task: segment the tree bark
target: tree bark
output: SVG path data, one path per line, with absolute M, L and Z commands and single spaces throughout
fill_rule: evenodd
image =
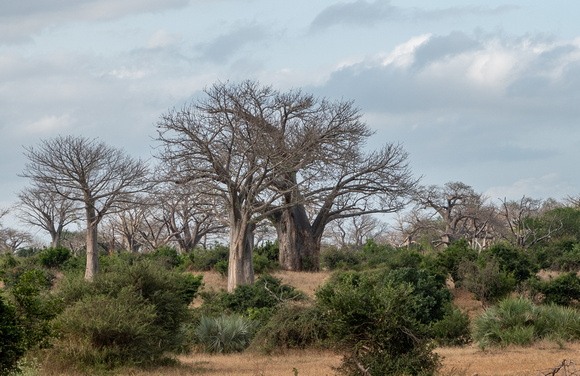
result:
M 230 250 L 228 268 L 228 292 L 232 292 L 238 284 L 251 284 L 254 282 L 253 259 L 253 248 L 254 236 L 253 231 L 255 226 L 245 220 L 237 220 L 231 221 L 230 228 Z
M 97 235 L 98 223 L 94 209 L 88 208 L 86 209 L 87 217 L 86 249 L 86 254 L 87 258 L 85 274 L 85 280 L 91 281 L 95 275 L 99 273 L 99 267 L 98 248 Z
M 279 259 L 282 269 L 294 271 L 306 270 L 319 271 L 319 255 L 320 251 L 319 246 L 320 242 L 316 242 L 314 231 L 310 223 L 304 207 L 305 206 L 299 205 L 284 209 L 274 220 L 274 224 L 276 229 L 279 242 Z

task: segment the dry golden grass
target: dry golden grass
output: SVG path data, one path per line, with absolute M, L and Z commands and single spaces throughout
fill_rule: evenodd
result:
M 566 344 L 564 349 L 553 343 L 539 343 L 530 347 L 513 347 L 483 351 L 474 346 L 470 346 L 458 348 L 437 348 L 437 353 L 443 357 L 443 367 L 440 373 L 444 375 L 463 375 L 470 376 L 474 375 L 483 376 L 490 375 L 505 376 L 536 375 L 541 371 L 558 366 L 565 359 L 577 361 L 580 369 L 580 344 L 576 343 Z

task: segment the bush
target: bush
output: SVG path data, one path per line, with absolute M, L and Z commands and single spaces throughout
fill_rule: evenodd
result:
M 68 259 L 72 257 L 72 253 L 69 249 L 62 247 L 57 247 L 55 248 L 49 248 L 39 253 L 39 263 L 43 266 L 49 268 L 54 268 L 61 267 Z
M 216 316 L 223 313 L 249 316 L 263 323 L 267 322 L 270 318 L 280 307 L 283 302 L 289 300 L 295 301 L 303 299 L 306 296 L 302 292 L 289 285 L 285 284 L 278 278 L 266 274 L 261 276 L 255 281 L 253 285 L 238 285 L 231 294 L 224 291 L 217 293 L 213 291 L 206 291 L 199 293 L 203 300 L 203 305 L 196 310 L 202 315 L 209 316 Z
M 201 284 L 201 276 L 195 277 L 190 274 L 180 274 L 161 268 L 156 263 L 145 260 L 137 263 L 119 262 L 112 265 L 111 269 L 96 276 L 92 282 L 87 282 L 80 276 L 63 279 L 59 295 L 67 306 L 66 312 L 59 319 L 59 324 L 65 334 L 61 343 L 70 344 L 61 349 L 66 357 L 80 356 L 79 360 L 90 365 L 103 365 L 110 367 L 120 364 L 156 361 L 162 357 L 164 351 L 176 351 L 183 346 L 183 336 L 182 325 L 190 319 L 188 307 Z M 119 319 L 110 317 L 115 312 Z
M 380 273 L 351 273 L 343 273 L 338 279 L 327 283 L 316 292 L 317 300 L 329 323 L 329 332 L 331 340 L 345 355 L 343 359 L 342 370 L 349 374 L 358 375 L 362 369 L 366 369 L 372 375 L 431 375 L 437 370 L 440 364 L 429 343 L 427 326 L 422 324 L 413 314 L 417 312 L 418 298 L 413 293 L 412 287 L 407 284 L 396 285 L 386 281 Z
M 222 315 L 216 318 L 212 318 L 204 316 L 201 318 L 200 323 L 196 331 L 197 336 L 201 343 L 205 346 L 205 351 L 213 353 L 222 353 L 241 352 L 249 345 L 255 328 L 255 324 L 239 315 Z
M 359 261 L 353 249 L 345 248 L 339 249 L 335 247 L 329 247 L 321 252 L 320 258 L 321 266 L 329 270 L 344 269 L 352 268 L 356 265 L 358 265 Z
M 471 342 L 471 337 L 470 320 L 468 314 L 462 311 L 452 304 L 447 304 L 444 317 L 432 324 L 432 336 L 437 344 L 443 346 L 462 346 Z
M 212 248 L 206 249 L 200 248 L 196 248 L 189 256 L 193 258 L 193 266 L 195 270 L 202 270 L 206 271 L 211 270 L 215 268 L 218 262 L 223 261 L 227 262 L 229 259 L 229 248 L 220 244 L 215 244 Z
M 474 320 L 473 326 L 474 330 L 474 339 L 479 343 L 479 347 L 516 345 L 523 346 L 531 345 L 534 341 L 544 339 L 559 342 L 580 339 L 580 313 L 570 308 L 553 305 L 537 306 L 530 300 L 522 298 L 508 298 L 488 309 Z
M 463 260 L 458 267 L 461 283 L 457 285 L 473 293 L 478 300 L 481 301 L 483 306 L 487 306 L 496 302 L 505 297 L 514 290 L 516 283 L 514 278 L 500 270 L 499 263 L 493 259 L 484 263 L 482 266 L 477 263 L 467 260 Z
M 470 247 L 468 243 L 465 239 L 458 240 L 460 241 L 453 242 L 441 252 L 437 254 L 436 263 L 449 273 L 455 283 L 459 284 L 462 277 L 462 274 L 459 269 L 460 264 L 465 261 L 475 262 L 478 257 L 478 252 Z
M 18 361 L 29 348 L 48 346 L 54 333 L 51 321 L 60 311 L 59 301 L 43 297 L 40 292 L 47 286 L 42 272 L 32 270 L 25 272 L 18 277 L 7 293 L 9 299 L 5 300 L 4 296 L 0 295 L 0 375 L 4 376 L 18 370 Z
M 164 246 L 153 251 L 150 255 L 151 258 L 167 268 L 174 268 L 180 265 L 182 261 L 176 249 L 168 246 Z
M 0 376 L 8 375 L 13 371 L 17 371 L 17 362 L 24 354 L 26 350 L 24 339 L 24 335 L 17 319 L 15 307 L 8 302 L 5 302 L 2 296 L 0 294 Z
M 491 259 L 497 260 L 501 271 L 514 278 L 516 283 L 518 284 L 527 280 L 539 270 L 538 266 L 536 265 L 525 251 L 513 247 L 504 243 L 494 245 L 480 254 L 480 260 L 482 264 Z
M 426 324 L 442 319 L 446 312 L 446 307 L 453 301 L 453 295 L 450 290 L 446 288 L 445 277 L 426 270 L 411 268 L 407 267 L 390 271 L 386 273 L 386 281 L 392 285 L 407 284 L 413 287 L 412 294 L 417 297 L 416 311 L 414 315 L 421 323 Z
M 543 303 L 548 304 L 554 304 L 568 306 L 580 303 L 580 279 L 574 271 L 569 273 L 563 274 L 549 281 L 533 280 L 530 281 L 530 294 L 533 296 L 543 295 Z
M 318 306 L 309 306 L 290 304 L 285 304 L 282 308 L 275 313 L 267 323 L 257 333 L 252 342 L 251 348 L 269 353 L 277 349 L 285 349 L 296 348 L 303 349 L 311 346 L 320 345 L 328 338 L 328 324 L 323 313 Z

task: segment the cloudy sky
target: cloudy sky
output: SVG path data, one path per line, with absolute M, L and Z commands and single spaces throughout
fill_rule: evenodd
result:
M 387 142 L 401 143 L 410 154 L 411 169 L 428 185 L 460 180 L 493 198 L 562 198 L 580 193 L 580 23 L 580 3 L 567 0 L 540 1 L 454 0 L 356 0 L 352 1 L 308 0 L 20 0 L 0 2 L 0 206 L 9 206 L 28 181 L 17 176 L 24 167 L 23 147 L 37 144 L 42 139 L 69 134 L 97 137 L 136 156 L 150 158 L 157 118 L 168 109 L 197 97 L 202 89 L 217 81 L 253 79 L 281 90 L 299 88 L 322 97 L 354 100 L 375 134 L 368 147 L 373 148 Z

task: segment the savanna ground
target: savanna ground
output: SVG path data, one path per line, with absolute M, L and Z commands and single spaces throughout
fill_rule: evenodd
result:
M 321 376 L 338 374 L 335 368 L 341 364 L 341 357 L 330 351 L 310 350 L 290 350 L 280 354 L 264 355 L 257 353 L 248 353 L 225 355 L 213 355 L 200 353 L 178 356 L 180 366 L 162 367 L 146 370 L 133 368 L 120 370 L 116 375 L 155 376 L 215 375 L 226 376 L 243 376 L 310 375 Z M 441 375 L 473 376 L 496 375 L 543 375 L 546 370 L 558 366 L 564 359 L 577 361 L 580 371 L 580 343 L 567 343 L 562 347 L 554 343 L 542 342 L 530 347 L 510 347 L 483 351 L 475 345 L 451 348 L 439 348 L 435 351 L 442 357 Z M 329 277 L 330 273 L 280 272 L 273 274 L 313 297 L 315 288 L 321 284 Z M 462 290 L 451 289 L 455 295 L 455 303 L 474 317 L 482 310 L 480 303 L 473 299 L 471 294 Z M 204 272 L 205 288 L 226 288 L 226 280 L 217 273 L 211 272 Z M 58 375 L 45 366 L 43 375 Z M 66 376 L 85 375 L 82 373 L 72 372 Z M 564 375 L 562 370 L 558 375 Z

